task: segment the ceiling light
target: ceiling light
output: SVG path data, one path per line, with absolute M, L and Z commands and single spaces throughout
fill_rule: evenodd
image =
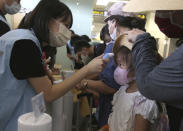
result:
M 123 0 L 98 0 L 97 1 L 96 5 L 108 6 L 107 5 L 109 4 L 107 3 L 114 2 L 119 2 Z M 122 1 L 126 3 L 127 2 L 129 1 L 126 0 L 124 0 Z
M 101 5 L 106 6 L 109 2 L 109 0 L 97 0 L 96 6 L 97 5 Z

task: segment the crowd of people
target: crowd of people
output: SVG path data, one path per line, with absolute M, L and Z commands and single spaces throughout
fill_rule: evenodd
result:
M 104 20 L 105 26 L 101 29 L 100 38 L 104 43 L 93 43 L 87 35 L 78 35 L 71 29 L 73 22 L 73 18 L 72 13 L 68 6 L 58 0 L 41 0 L 35 8 L 22 19 L 18 29 L 11 30 L 9 25 L 5 17 L 6 14 L 15 14 L 21 9 L 20 0 L 2 0 L 0 3 L 0 90 L 0 131 L 17 131 L 17 120 L 20 115 L 32 111 L 30 98 L 43 91 L 45 102 L 52 102 L 61 97 L 73 88 L 86 92 L 92 93 L 94 95 L 98 112 L 97 120 L 98 126 L 98 131 L 183 131 L 183 89 L 183 64 L 182 59 L 183 53 L 182 49 L 183 25 L 183 1 L 179 0 L 168 0 L 166 4 L 163 0 L 132 0 L 128 2 L 115 2 L 107 12 L 107 16 Z M 155 38 L 148 33 L 145 28 L 146 20 L 138 17 L 138 12 L 143 12 L 145 11 L 155 11 L 155 21 L 159 28 L 168 37 L 181 39 L 177 42 L 178 48 L 168 58 L 163 59 L 158 52 Z M 53 84 L 54 81 L 53 74 L 59 74 L 59 70 L 54 67 L 57 47 L 66 46 L 67 52 L 67 56 L 73 63 L 76 73 L 59 84 Z M 114 58 L 103 59 L 103 55 L 109 53 L 114 53 Z

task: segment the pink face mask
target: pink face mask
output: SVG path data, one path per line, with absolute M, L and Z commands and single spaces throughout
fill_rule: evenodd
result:
M 133 80 L 135 79 L 133 78 L 128 78 L 128 70 L 127 69 L 123 69 L 118 66 L 115 70 L 114 73 L 114 80 L 115 80 L 117 84 L 122 85 L 124 85 L 132 81 Z

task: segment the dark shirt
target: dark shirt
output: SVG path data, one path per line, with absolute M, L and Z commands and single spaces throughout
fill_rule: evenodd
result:
M 10 32 L 10 27 L 5 23 L 1 20 L 0 21 L 0 36 L 1 36 L 8 32 L 9 30 Z M 0 10 L 0 14 L 6 21 L 6 19 L 2 12 Z
M 105 44 L 98 44 L 94 45 L 94 57 L 97 57 L 103 54 L 105 50 L 106 46 Z
M 18 80 L 22 80 L 27 79 L 33 77 L 40 77 L 45 76 L 44 66 L 43 64 L 41 51 L 40 50 L 35 43 L 31 40 L 18 40 L 20 41 L 16 41 L 12 49 L 10 60 L 10 68 L 13 74 Z

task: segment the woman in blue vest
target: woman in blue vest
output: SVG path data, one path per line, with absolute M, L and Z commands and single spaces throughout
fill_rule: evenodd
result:
M 69 30 L 72 24 L 72 14 L 69 8 L 64 4 L 58 0 L 41 0 L 37 6 L 32 12 L 25 23 L 24 29 L 19 29 L 11 31 L 7 33 L 0 38 L 0 104 L 0 131 L 17 131 L 17 120 L 19 116 L 25 113 L 32 111 L 31 102 L 31 98 L 38 93 L 44 91 L 44 97 L 47 102 L 51 102 L 57 99 L 62 96 L 75 86 L 78 82 L 88 75 L 95 73 L 99 73 L 102 69 L 103 61 L 100 57 L 95 59 L 72 76 L 61 83 L 56 85 L 52 85 L 51 82 L 46 75 L 44 71 L 44 67 L 42 57 L 42 48 L 49 44 L 50 46 L 55 47 L 59 47 L 65 45 L 70 38 L 71 34 Z

